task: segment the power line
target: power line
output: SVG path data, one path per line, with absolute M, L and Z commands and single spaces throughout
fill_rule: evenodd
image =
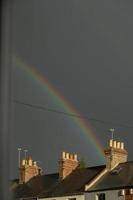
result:
M 38 105 L 30 104 L 32 103 L 27 103 L 17 100 L 13 100 L 14 103 L 19 104 L 32 108 L 39 109 L 45 111 L 52 112 L 68 116 L 78 118 L 82 118 L 86 119 L 90 121 L 97 122 L 103 124 L 107 124 L 119 127 L 127 128 L 131 128 L 132 130 L 133 126 L 125 124 L 117 123 L 111 121 L 107 121 L 95 118 L 91 118 L 87 116 L 83 115 L 78 115 L 74 113 L 70 113 L 64 112 L 60 110 L 50 108 Z

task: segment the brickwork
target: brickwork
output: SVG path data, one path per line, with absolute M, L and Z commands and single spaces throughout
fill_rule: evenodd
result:
M 19 182 L 21 183 L 25 183 L 31 179 L 31 178 L 40 174 L 41 172 L 41 168 L 37 166 L 36 162 L 33 162 L 31 158 L 30 159 L 22 160 L 21 167 L 20 165 L 19 171 L 20 173 L 19 178 Z
M 125 200 L 133 200 L 133 194 L 131 195 L 127 195 L 125 196 Z
M 62 179 L 63 179 L 68 176 L 71 172 L 79 166 L 79 163 L 77 159 L 77 155 L 75 154 L 71 154 L 63 152 L 62 153 L 62 154 L 61 158 L 59 162 L 59 178 Z
M 127 160 L 128 154 L 126 150 L 124 148 L 124 144 L 122 143 L 111 140 L 110 139 L 110 143 L 109 148 L 105 149 L 104 151 L 107 163 L 107 167 L 110 171 L 111 170 L 115 167 L 120 163 L 126 162 Z
M 126 190 L 125 200 L 133 200 L 133 188 L 131 188 L 129 189 Z

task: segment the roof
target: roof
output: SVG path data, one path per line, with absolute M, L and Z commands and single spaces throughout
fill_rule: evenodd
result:
M 119 164 L 116 168 L 109 172 L 108 172 L 101 178 L 87 191 L 85 191 L 85 185 L 92 181 L 97 175 L 105 169 L 105 165 L 87 168 L 74 170 L 70 175 L 50 189 L 49 191 L 41 193 L 42 194 L 38 196 L 41 197 L 52 197 L 67 196 L 72 195 L 81 194 L 85 192 L 101 191 L 105 190 L 109 190 L 125 188 L 129 188 L 133 187 L 133 161 L 129 161 L 131 162 L 127 162 Z
M 114 169 L 110 172 L 107 173 L 97 182 L 96 183 L 89 191 L 96 191 L 114 189 L 124 188 L 128 188 L 133 187 L 133 161 L 129 161 L 129 162 L 122 163 L 120 164 Z
M 70 175 L 61 181 L 59 182 L 47 192 L 45 191 L 38 196 L 40 197 L 54 197 L 67 195 L 72 194 L 79 194 L 84 192 L 84 188 L 85 184 L 86 184 L 90 181 L 105 168 L 105 165 L 103 165 L 101 166 L 92 167 L 86 168 L 78 168 L 73 171 Z
M 28 183 L 18 184 L 12 191 L 15 199 L 27 197 L 36 196 L 42 192 L 42 191 L 46 191 L 50 189 L 58 180 L 58 175 L 59 177 L 58 173 L 54 174 L 42 175 L 36 176 L 34 177 L 27 182 Z
M 78 168 L 74 170 L 71 174 L 64 179 L 60 181 L 59 180 L 59 174 L 52 174 L 36 176 L 24 184 L 20 184 L 15 187 L 13 187 L 13 191 L 15 198 L 33 197 L 37 196 L 38 197 L 52 197 L 67 196 L 71 195 L 82 194 L 85 192 L 101 191 L 106 190 L 110 190 L 124 188 L 133 188 L 133 161 L 129 161 L 131 162 L 127 162 L 119 164 L 116 168 L 109 172 L 108 172 L 102 177 L 87 191 L 85 191 L 85 185 L 92 181 L 99 174 L 104 170 L 106 166 L 104 165 L 94 167 L 82 168 Z

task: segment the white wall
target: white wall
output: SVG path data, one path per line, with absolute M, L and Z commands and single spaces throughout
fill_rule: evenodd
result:
M 106 197 L 104 198 L 107 200 L 125 200 L 125 196 L 119 196 L 119 191 L 121 190 L 110 190 L 110 191 L 96 192 L 89 193 L 85 193 L 85 200 L 97 200 L 96 195 L 100 193 L 105 193 Z
M 119 191 L 121 190 L 108 190 L 110 191 L 96 192 L 85 193 L 81 195 L 66 196 L 58 197 L 42 198 L 37 199 L 40 200 L 70 200 L 72 198 L 76 198 L 76 200 L 97 200 L 96 195 L 100 193 L 105 193 L 106 197 L 105 200 L 125 200 L 125 196 L 119 196 Z
M 57 197 L 43 198 L 39 198 L 39 200 L 70 200 L 72 198 L 76 198 L 76 200 L 85 200 L 85 198 L 84 194 L 82 195 L 77 195 L 69 196 Z

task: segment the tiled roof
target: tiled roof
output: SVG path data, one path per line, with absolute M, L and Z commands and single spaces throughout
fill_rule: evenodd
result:
M 93 167 L 87 168 L 80 168 L 75 170 L 67 177 L 63 180 L 59 182 L 51 189 L 47 192 L 44 191 L 40 196 L 41 197 L 47 197 L 54 196 L 52 197 L 67 195 L 71 194 L 75 194 L 79 193 L 84 192 L 84 188 L 85 184 L 86 184 L 91 180 L 99 173 L 105 168 L 105 164 L 104 166 Z
M 53 174 L 37 176 L 33 178 L 25 184 L 19 184 L 13 189 L 14 197 L 17 198 L 37 196 L 40 197 L 54 197 L 71 195 L 84 193 L 85 192 L 91 192 L 96 191 L 109 190 L 121 188 L 129 188 L 133 187 L 133 161 L 129 161 L 131 162 L 122 163 L 120 164 L 114 169 L 110 172 L 108 172 L 102 177 L 87 191 L 85 191 L 85 185 L 89 183 L 92 180 L 105 169 L 105 165 L 93 167 L 85 168 L 78 168 L 74 170 L 71 174 L 61 181 L 59 181 L 59 174 Z
M 57 174 L 51 174 L 47 175 L 42 175 L 33 177 L 33 178 L 26 183 L 22 184 L 18 184 L 12 191 L 14 196 L 14 199 L 25 197 L 36 196 L 42 192 L 42 191 L 46 191 L 50 189 L 58 180 L 58 176 L 60 175 Z
M 133 187 L 133 161 L 129 161 L 131 162 L 127 162 L 119 164 L 116 168 L 106 174 L 97 182 L 96 183 L 91 189 L 90 187 L 90 191 L 95 191 L 106 190 L 120 188 L 124 188 Z

